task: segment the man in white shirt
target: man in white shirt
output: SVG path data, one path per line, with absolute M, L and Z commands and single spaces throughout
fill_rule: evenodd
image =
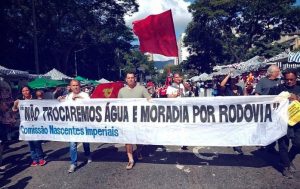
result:
M 57 99 L 61 100 L 64 99 L 68 101 L 76 101 L 82 99 L 90 99 L 89 95 L 86 93 L 81 91 L 80 84 L 81 83 L 77 80 L 71 80 L 70 84 L 70 88 L 71 92 L 64 97 L 60 97 Z M 70 142 L 70 152 L 71 164 L 69 169 L 68 170 L 69 173 L 73 173 L 75 170 L 77 166 L 77 142 Z M 88 159 L 88 163 L 92 162 L 92 160 L 90 154 L 90 147 L 89 143 L 83 143 L 83 146 L 85 155 Z
M 184 97 L 186 92 L 184 85 L 182 83 L 182 78 L 180 74 L 179 73 L 175 73 L 173 76 L 173 81 L 172 85 L 168 86 L 167 90 L 166 94 L 167 93 L 168 98 L 171 98 Z

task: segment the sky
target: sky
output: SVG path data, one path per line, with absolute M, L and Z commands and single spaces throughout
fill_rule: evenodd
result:
M 139 11 L 135 13 L 131 16 L 125 16 L 125 21 L 127 26 L 131 28 L 132 28 L 132 22 L 136 20 L 142 19 L 152 14 L 158 14 L 168 10 L 171 9 L 172 11 L 173 18 L 175 29 L 177 40 L 183 32 L 184 32 L 188 24 L 192 19 L 192 15 L 188 11 L 188 6 L 190 5 L 192 0 L 140 0 L 136 0 L 139 5 Z M 154 55 L 154 60 L 158 61 L 160 60 L 164 60 L 175 59 L 173 58 L 167 57 L 160 55 Z M 300 0 L 296 0 L 296 5 L 300 5 Z
M 188 11 L 188 7 L 191 3 L 183 0 L 150 0 L 152 1 L 146 0 L 136 0 L 139 5 L 139 11 L 135 13 L 130 17 L 129 16 L 125 16 L 125 21 L 127 26 L 131 28 L 132 28 L 132 22 L 136 20 L 142 19 L 152 14 L 158 14 L 168 10 L 171 9 L 172 11 L 173 18 L 175 29 L 177 40 L 180 36 L 182 32 L 183 33 L 184 32 L 186 28 L 188 23 L 192 20 L 192 16 Z M 161 55 L 155 55 L 153 60 L 168 60 L 173 58 L 163 56 Z

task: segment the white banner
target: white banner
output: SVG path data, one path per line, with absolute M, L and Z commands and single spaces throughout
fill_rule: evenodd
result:
M 53 100 L 34 100 L 20 101 L 20 114 L 21 118 L 20 135 L 20 140 L 41 140 L 64 141 L 89 142 L 114 143 L 145 144 L 168 145 L 205 146 L 240 146 L 267 145 L 287 134 L 288 108 L 288 100 L 273 96 L 239 96 L 237 97 L 222 97 L 151 99 L 150 103 L 145 99 L 94 99 L 70 102 L 71 101 L 60 102 Z

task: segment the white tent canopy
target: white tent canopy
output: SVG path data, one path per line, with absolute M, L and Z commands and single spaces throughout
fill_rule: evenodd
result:
M 206 73 L 202 73 L 199 77 L 199 80 L 203 81 L 212 80 L 212 76 Z
M 203 81 L 212 80 L 212 78 L 213 78 L 211 74 L 203 73 L 198 76 L 195 76 L 189 79 L 194 82 L 199 81 Z
M 111 82 L 103 78 L 101 78 L 101 79 L 97 81 L 97 82 L 101 84 L 102 83 L 107 83 Z
M 29 74 L 29 72 L 25 71 L 10 69 L 6 68 L 2 66 L 0 66 L 0 75 L 9 76 L 16 76 L 27 77 Z
M 254 57 L 246 61 L 239 64 L 238 69 L 242 73 L 243 73 L 251 71 L 256 71 L 260 68 L 265 66 L 266 64 L 262 61 L 261 57 L 257 56 Z
M 225 75 L 229 73 L 230 71 L 233 72 L 234 77 L 235 77 L 242 74 L 243 73 L 252 71 L 256 71 L 260 68 L 266 66 L 266 61 L 263 61 L 262 57 L 258 56 L 256 56 L 244 62 L 237 63 L 228 65 L 216 66 L 213 69 L 213 70 L 217 71 L 212 74 L 214 75 Z
M 45 74 L 43 75 L 46 76 L 50 76 L 51 79 L 56 80 L 72 79 L 73 79 L 73 78 L 66 75 L 59 71 L 54 68 L 53 69 Z
M 240 70 L 232 68 L 224 68 L 218 71 L 219 72 L 214 72 L 208 76 L 211 78 L 214 76 L 225 75 L 229 74 L 230 72 L 232 73 L 231 77 L 233 78 L 241 75 L 243 75 L 241 74 L 245 72 L 243 72 Z
M 199 76 L 193 76 L 193 77 L 189 79 L 193 82 L 199 81 Z
M 275 62 L 279 62 L 286 61 L 288 59 L 289 55 L 287 52 L 283 52 L 269 59 L 267 59 L 266 58 L 265 63 Z

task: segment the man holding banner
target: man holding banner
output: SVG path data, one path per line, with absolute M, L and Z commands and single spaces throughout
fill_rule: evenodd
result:
M 221 93 L 225 96 L 243 96 L 244 94 L 242 87 L 237 85 L 238 83 L 238 82 L 237 78 L 233 78 L 231 77 L 232 73 L 230 72 L 222 81 L 220 85 Z M 243 151 L 241 146 L 236 146 L 238 147 L 233 147 L 234 152 L 235 152 L 240 155 L 244 155 Z
M 126 84 L 128 85 L 122 88 L 121 89 L 118 94 L 118 98 L 145 98 L 149 99 L 151 98 L 146 88 L 140 85 L 138 85 L 137 86 L 135 73 L 131 72 L 128 72 L 126 75 Z M 133 145 L 131 144 L 125 144 L 125 146 L 127 154 L 129 161 L 126 167 L 127 171 L 128 170 L 132 169 L 134 165 L 133 150 Z M 140 153 L 141 149 L 137 146 L 137 153 L 139 153 Z M 139 157 L 140 154 L 138 154 Z
M 300 122 L 299 122 L 294 125 L 289 124 L 287 135 L 284 136 L 278 140 L 280 159 L 281 157 L 281 162 L 283 166 L 283 172 L 282 170 L 283 175 L 289 178 L 293 178 L 293 174 L 296 170 L 296 168 L 292 162 L 295 157 L 300 151 Z M 276 87 L 271 88 L 270 90 L 270 94 L 273 95 L 277 95 L 285 91 L 289 93 L 289 98 L 290 102 L 296 101 L 300 100 L 299 95 L 300 97 L 300 86 L 297 86 L 297 72 L 294 70 L 286 70 L 284 74 L 284 77 L 285 83 Z M 292 139 L 292 147 L 289 152 L 289 140 Z
M 280 83 L 280 78 L 279 80 L 280 75 L 280 71 L 279 67 L 275 65 L 271 65 L 267 70 L 267 76 L 259 80 L 259 81 L 256 86 L 255 91 L 255 95 L 269 95 L 270 89 L 279 85 Z M 269 153 L 277 154 L 277 152 L 275 148 L 276 144 L 276 142 L 274 142 L 267 146 L 266 149 Z M 262 149 L 264 149 L 263 147 Z
M 60 97 L 59 100 L 64 99 L 68 101 L 76 101 L 82 99 L 90 99 L 89 95 L 86 93 L 81 91 L 80 84 L 81 83 L 77 80 L 71 80 L 70 84 L 70 88 L 71 92 L 64 97 Z M 77 142 L 70 142 L 70 150 L 71 164 L 69 169 L 68 170 L 69 173 L 73 173 L 75 170 L 77 166 Z M 86 157 L 88 158 L 87 162 L 89 163 L 93 161 L 92 160 L 90 154 L 90 147 L 89 143 L 83 143 L 84 152 Z
M 167 90 L 167 94 L 168 98 L 171 98 L 184 97 L 186 92 L 184 85 L 182 83 L 182 78 L 180 74 L 179 73 L 175 73 L 173 77 L 173 81 L 172 85 L 168 86 Z

